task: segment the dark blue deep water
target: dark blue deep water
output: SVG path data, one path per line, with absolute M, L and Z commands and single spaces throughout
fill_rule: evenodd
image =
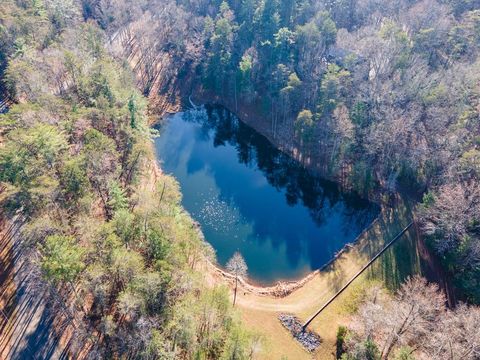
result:
M 355 195 L 341 192 L 335 184 L 313 175 L 288 156 L 274 148 L 267 139 L 240 121 L 224 108 L 207 106 L 198 110 L 191 110 L 170 116 L 159 127 L 161 135 L 156 141 L 156 150 L 164 171 L 173 174 L 180 183 L 183 195 L 183 205 L 200 224 L 206 238 L 216 251 L 218 262 L 223 266 L 236 250 L 240 251 L 248 265 L 250 278 L 261 283 L 271 283 L 277 280 L 294 279 L 325 264 L 347 243 L 353 241 L 357 236 L 377 215 L 379 210 L 377 206 Z

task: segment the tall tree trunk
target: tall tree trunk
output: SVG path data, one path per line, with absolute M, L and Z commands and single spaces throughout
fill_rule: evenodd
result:
M 399 331 L 396 331 L 397 335 L 395 335 L 395 328 L 396 327 L 392 328 L 392 339 L 388 345 L 386 351 L 382 351 L 381 358 L 383 360 L 388 360 L 389 355 L 397 343 L 399 339 L 399 336 L 403 334 L 405 332 L 406 326 L 407 323 L 414 310 L 414 305 L 411 305 L 409 312 L 400 326 L 398 330 Z
M 235 285 L 234 296 L 233 305 L 235 305 L 236 301 L 237 290 L 238 280 L 238 276 L 235 276 Z

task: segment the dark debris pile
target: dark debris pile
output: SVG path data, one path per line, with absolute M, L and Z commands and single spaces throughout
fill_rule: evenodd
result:
M 303 331 L 302 324 L 299 319 L 292 315 L 288 314 L 280 314 L 278 317 L 283 326 L 288 329 L 296 340 L 300 342 L 303 347 L 310 352 L 314 352 L 320 345 L 321 341 L 320 337 L 316 334 L 308 330 Z

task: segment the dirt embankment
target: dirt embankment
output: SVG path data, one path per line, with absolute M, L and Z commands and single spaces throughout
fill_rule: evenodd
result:
M 6 220 L 5 214 L 1 214 L 0 217 L 0 279 L 0 333 L 5 334 L 5 328 L 8 324 L 9 318 L 15 298 L 16 287 L 13 277 L 12 264 L 13 266 L 13 254 L 11 242 L 10 240 L 14 233 L 14 224 Z M 11 351 L 11 343 L 5 340 L 5 335 L 1 335 L 0 338 L 1 349 L 0 350 L 0 358 L 2 358 Z
M 454 286 L 450 277 L 442 266 L 437 255 L 432 252 L 432 251 L 425 242 L 425 240 L 420 231 L 417 223 L 414 223 L 415 229 L 416 239 L 418 246 L 418 251 L 419 255 L 422 260 L 423 270 L 423 274 L 426 279 L 431 282 L 437 283 L 439 287 L 444 293 L 446 297 L 448 305 L 451 308 L 455 307 L 458 303 L 460 301 L 458 291 Z
M 188 95 L 196 82 L 196 77 L 195 73 L 198 62 L 201 57 L 202 47 L 201 41 L 195 37 L 186 41 L 184 53 L 178 54 L 174 50 L 165 49 L 161 36 L 145 35 L 145 23 L 140 19 L 120 30 L 111 38 L 108 47 L 113 56 L 121 60 L 127 60 L 135 76 L 137 87 L 149 99 L 149 112 L 159 117 L 167 113 L 179 112 L 181 108 L 181 99 Z

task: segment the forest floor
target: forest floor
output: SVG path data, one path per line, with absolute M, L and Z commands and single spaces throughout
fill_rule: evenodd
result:
M 315 273 L 299 287 L 284 298 L 255 291 L 253 286 L 242 284 L 237 293 L 237 303 L 247 327 L 264 335 L 267 342 L 260 359 L 335 359 L 335 351 L 336 333 L 339 325 L 346 324 L 365 295 L 367 288 L 378 282 L 390 290 L 395 290 L 407 276 L 414 274 L 425 274 L 427 267 L 418 246 L 417 232 L 415 227 L 410 228 L 405 234 L 340 296 L 313 321 L 309 328 L 321 336 L 322 343 L 315 353 L 308 353 L 301 346 L 280 323 L 277 316 L 282 313 L 294 314 L 303 322 L 313 314 L 351 278 L 363 266 L 406 226 L 412 219 L 412 209 L 410 203 L 399 200 L 394 208 L 383 208 L 377 221 L 360 237 L 355 245 L 344 252 L 330 265 L 325 269 Z M 232 279 L 221 274 L 218 270 L 212 271 L 213 265 L 206 264 L 210 283 L 232 283 Z
M 22 223 L 18 216 L 8 217 L 2 213 L 0 228 L 0 328 L 0 359 L 59 359 L 66 358 L 65 345 L 60 343 L 60 337 L 56 335 L 55 327 L 57 314 L 51 311 L 46 288 L 38 279 L 39 274 L 32 261 L 32 252 L 22 244 L 22 239 L 19 235 Z

